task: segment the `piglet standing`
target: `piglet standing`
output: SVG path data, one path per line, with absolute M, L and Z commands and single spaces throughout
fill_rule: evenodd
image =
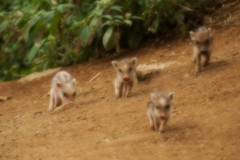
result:
M 174 94 L 172 93 L 168 94 L 170 95 L 165 95 L 165 94 L 161 92 L 157 92 L 155 93 L 151 93 L 150 97 L 150 101 L 148 103 L 147 109 L 147 113 L 149 120 L 151 129 L 156 130 L 157 130 L 161 133 L 164 131 L 165 127 L 166 124 L 170 117 L 172 110 L 172 103 Z
M 137 58 L 133 58 L 131 59 L 124 59 L 120 61 L 112 61 L 112 64 L 116 71 L 116 77 L 114 83 L 115 90 L 115 94 L 118 98 L 122 96 L 123 89 L 125 89 L 126 98 L 127 97 L 128 97 L 135 82 L 137 82 L 136 68 Z
M 212 50 L 213 42 L 213 36 L 211 28 L 201 27 L 199 28 L 198 28 L 196 32 L 191 31 L 190 34 L 192 40 L 193 46 L 193 52 L 194 50 L 193 57 L 193 62 L 196 63 L 196 68 L 195 73 L 197 73 L 201 72 L 201 57 L 204 57 L 204 65 L 205 67 L 208 65 L 210 58 Z
M 76 94 L 76 80 L 67 72 L 65 71 L 61 71 L 57 73 L 56 74 L 53 78 L 52 81 L 50 93 L 50 98 L 49 111 L 52 111 L 57 107 L 63 104 L 69 103 L 74 101 Z

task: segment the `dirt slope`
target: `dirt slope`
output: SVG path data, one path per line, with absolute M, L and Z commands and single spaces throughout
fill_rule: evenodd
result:
M 132 96 L 128 98 L 116 99 L 113 94 L 113 86 L 114 70 L 110 63 L 110 58 L 74 66 L 64 69 L 70 72 L 78 81 L 83 92 L 77 97 L 75 105 L 68 109 L 55 114 L 49 114 L 47 110 L 49 99 L 45 96 L 49 89 L 52 75 L 24 84 L 17 82 L 8 82 L 0 83 L 0 92 L 2 96 L 12 96 L 11 100 L 0 102 L 0 159 L 5 160 L 68 160 L 75 159 L 88 160 L 96 159 L 107 160 L 111 159 L 164 160 L 182 159 L 187 160 L 240 160 L 240 24 L 230 27 L 219 29 L 215 31 L 213 54 L 210 65 L 198 76 L 193 75 L 195 66 L 191 63 L 192 57 L 192 51 L 189 39 L 185 40 L 173 41 L 169 43 L 158 43 L 146 46 L 115 59 L 138 56 L 138 63 L 147 63 L 153 60 L 162 63 L 174 61 L 179 63 L 164 70 L 147 81 L 139 83 L 133 90 Z M 169 122 L 165 134 L 160 134 L 150 130 L 146 114 L 146 105 L 150 93 L 155 91 L 175 92 L 174 113 Z M 100 71 L 102 74 L 91 83 L 87 82 Z

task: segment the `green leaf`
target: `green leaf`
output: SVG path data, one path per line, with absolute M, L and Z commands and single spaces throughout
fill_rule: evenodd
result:
M 193 9 L 187 6 L 181 6 L 183 10 L 191 12 L 193 11 Z
M 121 6 L 113 5 L 115 6 L 111 6 L 110 9 L 113 10 L 120 12 L 124 11 L 123 10 Z
M 143 20 L 143 18 L 138 16 L 132 16 L 129 18 L 136 20 Z
M 133 25 L 132 24 L 132 21 L 128 20 L 124 20 L 124 23 L 128 25 L 129 26 Z
M 113 16 L 114 19 L 118 19 L 123 20 L 123 16 L 117 15 Z
M 47 22 L 51 22 L 55 14 L 55 12 L 54 11 L 50 11 L 48 12 L 44 12 L 42 18 L 43 16 L 43 20 Z
M 38 16 L 42 13 L 40 12 L 42 11 L 38 12 L 38 14 L 34 15 L 30 21 L 29 21 L 26 29 L 24 33 L 25 37 L 24 35 L 26 41 L 28 41 L 29 35 L 29 33 L 32 27 L 40 20 L 40 16 Z
M 81 30 L 80 39 L 84 42 L 85 46 L 88 42 L 91 34 L 91 27 L 87 26 L 84 28 L 83 28 L 82 32 Z
M 111 25 L 111 21 L 107 21 L 101 25 L 102 28 L 106 26 L 107 26 Z
M 111 20 L 113 19 L 111 15 L 105 15 L 101 17 Z
M 114 40 L 113 27 L 109 27 L 104 34 L 103 38 L 102 42 L 103 40 L 103 45 L 106 50 L 108 51 L 114 48 L 114 43 L 115 41 Z
M 93 11 L 92 15 L 101 16 L 103 13 L 104 9 L 97 9 Z
M 9 23 L 8 19 L 7 21 L 6 19 L 5 21 L 1 23 L 0 28 L 0 33 L 4 31 L 7 27 Z
M 131 13 L 127 12 L 125 15 L 126 18 L 129 18 L 133 15 Z
M 60 15 L 56 15 L 58 16 L 55 16 L 52 20 L 50 24 L 49 30 L 51 34 L 56 34 L 58 26 L 60 22 L 62 17 Z
M 119 25 L 123 23 L 123 22 L 117 19 L 115 21 L 114 19 L 115 26 L 116 24 Z
M 35 42 L 27 56 L 28 62 L 32 62 L 33 58 L 34 59 L 38 52 L 41 47 L 46 40 L 44 39 L 42 40 L 41 40 L 37 42 Z
M 99 18 L 93 18 L 91 21 L 90 25 L 93 26 L 97 25 L 99 21 Z
M 61 4 L 56 7 L 56 10 L 61 13 L 64 13 L 67 8 L 71 8 L 76 7 L 72 4 L 71 3 L 67 4 Z

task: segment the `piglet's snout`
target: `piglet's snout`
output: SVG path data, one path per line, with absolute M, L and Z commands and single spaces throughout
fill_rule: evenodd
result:
M 69 97 L 67 100 L 69 103 L 74 102 L 74 97 Z
M 122 79 L 125 81 L 129 81 L 131 79 L 127 76 L 126 76 Z
M 166 119 L 167 118 L 166 114 L 161 114 L 160 117 L 162 119 Z

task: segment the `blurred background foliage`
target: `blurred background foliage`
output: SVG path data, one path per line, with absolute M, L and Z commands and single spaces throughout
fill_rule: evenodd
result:
M 156 0 L 10 0 L 1 0 L 0 5 L 0 81 L 16 79 L 35 71 L 39 71 L 58 66 L 66 66 L 87 61 L 91 58 L 99 58 L 112 53 L 120 53 L 121 48 L 136 48 L 142 41 L 147 39 L 149 35 L 159 35 L 169 33 L 179 33 L 186 35 L 188 30 L 200 25 L 202 21 L 203 15 L 214 10 L 214 6 L 218 0 Z

